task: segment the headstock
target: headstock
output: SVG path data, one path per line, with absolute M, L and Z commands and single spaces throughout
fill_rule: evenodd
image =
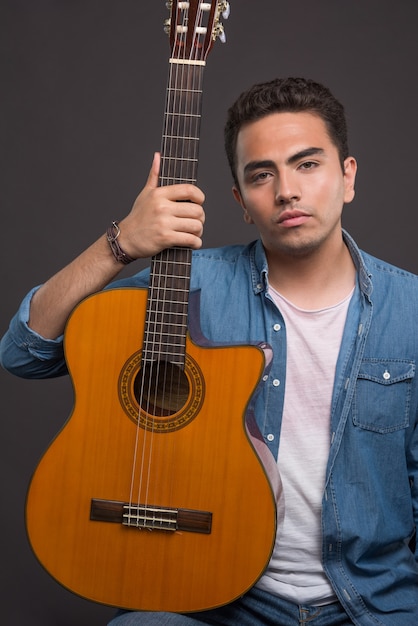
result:
M 220 18 L 228 19 L 229 13 L 229 2 L 225 0 L 213 0 L 206 2 L 199 0 L 180 1 L 176 0 L 168 0 L 167 7 L 171 12 L 171 17 L 165 22 L 165 31 L 170 34 L 171 57 L 179 60 L 204 62 L 217 37 L 224 42 L 225 38 L 224 28 Z

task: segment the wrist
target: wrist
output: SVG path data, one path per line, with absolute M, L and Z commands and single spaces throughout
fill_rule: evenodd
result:
M 106 234 L 107 240 L 109 244 L 110 249 L 116 261 L 125 265 L 127 265 L 135 260 L 134 258 L 124 251 L 120 244 L 118 240 L 121 232 L 118 221 L 113 221 L 111 225 L 107 230 Z

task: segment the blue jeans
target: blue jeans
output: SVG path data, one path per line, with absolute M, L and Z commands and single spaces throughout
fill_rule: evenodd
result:
M 209 624 L 221 626 L 353 626 L 354 622 L 348 617 L 340 603 L 335 603 L 319 607 L 298 605 L 293 604 L 257 588 L 253 589 L 241 598 L 223 607 L 198 613 L 193 613 L 185 615 L 181 614 L 154 612 L 120 612 L 107 626 L 190 626 L 202 624 Z

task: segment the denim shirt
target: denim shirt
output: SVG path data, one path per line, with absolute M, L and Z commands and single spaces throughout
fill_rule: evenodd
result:
M 335 374 L 330 423 L 330 447 L 322 509 L 323 566 L 336 594 L 355 624 L 362 626 L 416 626 L 418 622 L 418 550 L 414 555 L 408 545 L 418 523 L 418 390 L 415 372 L 418 355 L 418 277 L 361 252 L 348 234 L 343 232 L 357 270 L 357 284 L 350 304 Z M 226 344 L 264 342 L 272 346 L 274 357 L 264 376 L 261 388 L 254 400 L 254 411 L 260 432 L 275 460 L 278 455 L 286 373 L 286 329 L 282 316 L 268 294 L 268 268 L 262 244 L 258 241 L 248 244 L 193 252 L 191 291 L 200 294 L 192 297 L 189 311 L 191 336 L 197 339 Z M 17 375 L 32 378 L 54 376 L 66 373 L 61 339 L 45 340 L 27 327 L 29 305 L 33 290 L 24 300 L 1 344 L 2 365 Z M 146 287 L 148 280 L 148 269 L 132 277 L 118 281 L 111 286 Z

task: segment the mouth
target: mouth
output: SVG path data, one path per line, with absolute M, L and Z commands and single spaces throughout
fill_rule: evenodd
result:
M 300 210 L 294 209 L 292 210 L 285 210 L 279 217 L 277 223 L 281 226 L 288 228 L 299 226 L 305 223 L 310 219 L 310 215 Z

